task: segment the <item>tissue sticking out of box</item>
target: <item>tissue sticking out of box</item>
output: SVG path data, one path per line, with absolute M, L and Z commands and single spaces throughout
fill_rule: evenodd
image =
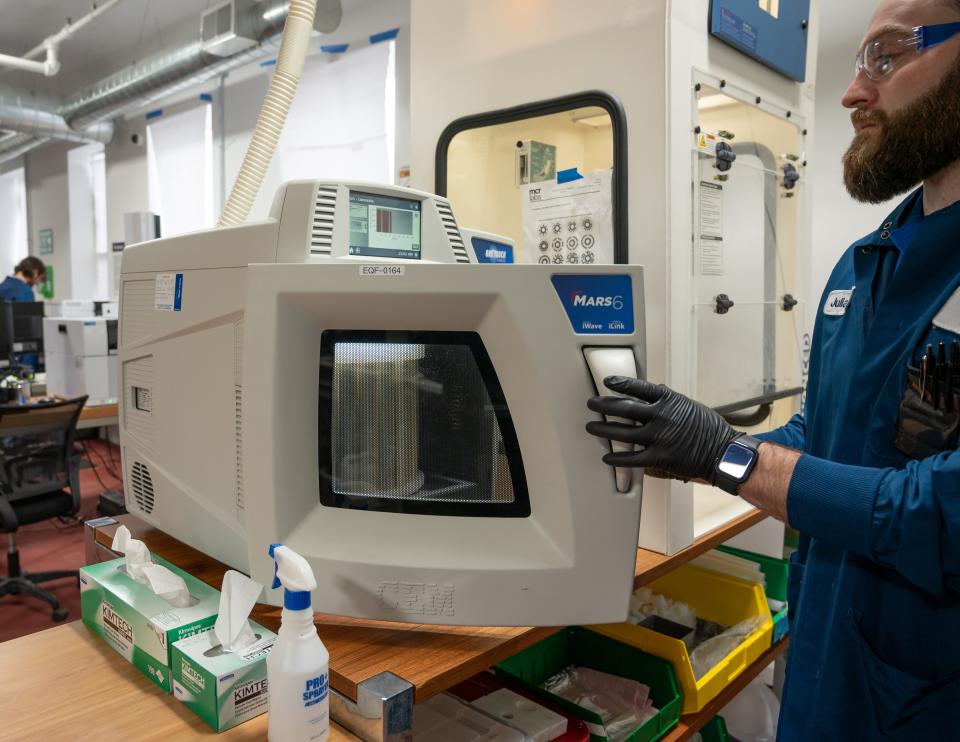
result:
M 239 652 L 254 643 L 257 638 L 247 619 L 262 591 L 262 585 L 236 570 L 228 570 L 224 575 L 220 598 L 219 611 L 211 637 L 211 643 L 214 647 L 219 644 L 225 652 Z
M 157 595 L 175 607 L 188 607 L 191 603 L 188 590 L 183 579 L 165 567 L 152 562 L 149 551 L 143 542 L 132 538 L 129 529 L 122 525 L 116 531 L 112 544 L 113 550 L 124 554 L 126 572 L 133 579 L 149 588 Z

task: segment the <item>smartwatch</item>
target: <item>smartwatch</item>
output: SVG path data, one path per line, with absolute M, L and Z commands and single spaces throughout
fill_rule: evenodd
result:
M 737 495 L 737 488 L 747 480 L 755 467 L 758 456 L 758 447 L 762 441 L 749 435 L 744 434 L 729 443 L 717 462 L 714 485 L 732 495 Z

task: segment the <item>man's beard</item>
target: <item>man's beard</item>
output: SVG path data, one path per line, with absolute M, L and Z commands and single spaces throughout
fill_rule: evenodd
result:
M 879 203 L 904 192 L 935 174 L 960 157 L 960 59 L 958 59 L 937 87 L 901 110 L 888 114 L 881 111 L 855 111 L 852 117 L 855 122 L 870 122 L 878 125 L 872 131 L 856 134 L 843 158 L 844 182 L 849 193 L 856 201 Z

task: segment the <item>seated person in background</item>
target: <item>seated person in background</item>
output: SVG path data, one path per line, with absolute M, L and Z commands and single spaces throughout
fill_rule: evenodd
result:
M 14 275 L 6 277 L 0 285 L 0 300 L 13 301 L 35 301 L 33 287 L 46 281 L 46 269 L 44 264 L 38 257 L 28 256 L 19 262 L 14 270 Z
M 46 281 L 46 267 L 42 260 L 33 256 L 28 256 L 19 262 L 14 270 L 14 275 L 6 277 L 0 285 L 0 301 L 23 302 L 30 302 L 35 301 L 35 297 L 33 287 Z M 40 370 L 38 353 L 23 353 L 16 358 L 18 363 L 35 371 Z

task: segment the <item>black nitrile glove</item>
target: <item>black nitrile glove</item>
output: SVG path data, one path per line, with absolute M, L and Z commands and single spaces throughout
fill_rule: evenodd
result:
M 588 408 L 594 412 L 635 421 L 637 425 L 616 422 L 592 421 L 585 426 L 588 432 L 599 437 L 642 446 L 641 450 L 610 453 L 603 456 L 604 463 L 621 467 L 649 467 L 651 474 L 671 476 L 685 481 L 695 479 L 715 484 L 717 465 L 730 442 L 745 434 L 734 429 L 716 412 L 663 385 L 656 385 L 644 380 L 618 376 L 604 378 L 605 387 L 629 397 L 597 396 L 588 400 Z

